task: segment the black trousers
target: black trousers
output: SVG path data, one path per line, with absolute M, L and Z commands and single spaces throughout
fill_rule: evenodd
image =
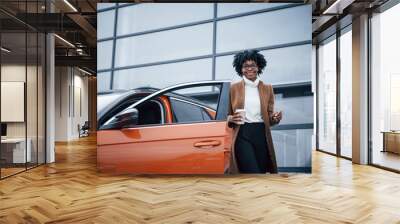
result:
M 267 150 L 267 143 L 265 135 L 265 127 L 264 123 L 246 123 L 241 126 L 237 137 L 235 143 L 235 154 L 239 171 L 242 173 L 266 173 L 267 169 L 267 162 L 271 161 L 267 159 L 269 154 Z

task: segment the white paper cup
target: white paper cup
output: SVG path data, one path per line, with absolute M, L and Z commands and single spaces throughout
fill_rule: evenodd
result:
M 245 117 L 246 113 L 245 109 L 237 109 L 236 108 L 235 113 L 239 113 L 240 114 L 242 119 L 241 122 L 237 123 L 240 124 L 244 124 L 245 122 Z

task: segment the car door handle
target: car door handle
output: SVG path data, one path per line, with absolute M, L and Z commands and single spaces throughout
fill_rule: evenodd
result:
M 194 147 L 203 148 L 208 148 L 217 146 L 221 145 L 221 141 L 217 140 L 208 140 L 204 141 L 196 142 L 194 144 Z

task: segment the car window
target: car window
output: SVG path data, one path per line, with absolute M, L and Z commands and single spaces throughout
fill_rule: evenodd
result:
M 213 120 L 212 119 L 211 117 L 208 113 L 206 109 L 200 106 L 193 103 L 190 103 L 186 101 L 180 100 L 176 98 L 171 97 L 170 100 L 173 116 L 173 122 L 176 123 L 196 122 Z
M 207 86 L 193 87 L 183 88 L 170 92 L 170 98 L 171 110 L 173 117 L 173 123 L 183 123 L 198 122 L 209 121 L 214 120 L 217 109 L 218 102 L 220 94 L 220 85 L 209 85 Z
M 115 115 L 120 112 L 128 111 L 128 109 L 136 108 L 139 112 L 138 117 L 138 122 L 133 120 L 132 122 L 137 122 L 136 125 L 149 125 L 160 124 L 202 122 L 206 121 L 219 120 L 226 121 L 227 100 L 226 97 L 229 92 L 229 84 L 227 85 L 223 82 L 218 82 L 214 81 L 209 83 L 198 83 L 179 84 L 175 86 L 172 86 L 149 95 L 135 102 L 129 102 L 129 105 L 122 107 L 116 108 L 112 116 L 104 118 L 105 122 L 100 129 L 115 129 L 119 122 Z M 158 110 L 155 104 L 147 104 L 152 101 L 158 101 L 160 108 Z M 124 122 L 130 122 L 127 118 Z M 224 97 L 221 96 L 222 93 Z
M 143 103 L 136 107 L 138 111 L 138 121 L 136 124 L 132 124 L 130 125 L 131 127 L 141 125 L 147 125 L 164 124 L 165 122 L 165 111 L 163 106 L 162 103 L 157 100 L 150 100 Z M 126 102 L 125 102 L 113 111 L 112 115 L 102 127 L 103 128 L 108 129 L 108 125 L 116 121 L 116 116 L 120 112 L 127 108 L 131 105 L 135 103 L 139 99 L 134 99 Z M 126 123 L 123 124 L 127 125 Z
M 164 119 L 163 118 L 163 111 L 161 103 L 157 101 L 153 100 L 144 103 L 137 107 L 137 109 L 139 113 L 139 117 L 137 125 L 145 125 L 158 124 L 162 124 Z
M 213 110 L 216 111 L 220 94 L 221 86 L 219 85 L 210 85 L 206 86 L 194 87 L 182 88 L 171 92 L 171 93 L 180 95 L 180 96 L 184 97 L 189 101 L 193 101 L 198 104 L 201 105 L 208 107 Z

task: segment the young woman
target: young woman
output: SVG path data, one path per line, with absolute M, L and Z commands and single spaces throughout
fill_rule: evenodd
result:
M 263 83 L 259 78 L 267 63 L 263 55 L 254 50 L 246 50 L 235 55 L 233 65 L 238 75 L 242 77 L 242 81 L 232 84 L 230 91 L 230 111 L 228 117 L 228 125 L 233 128 L 232 154 L 231 159 L 230 173 L 264 173 L 268 172 L 273 173 L 277 173 L 277 167 L 274 148 L 270 128 L 271 126 L 279 123 L 282 118 L 282 112 L 274 112 L 274 94 L 272 85 Z

